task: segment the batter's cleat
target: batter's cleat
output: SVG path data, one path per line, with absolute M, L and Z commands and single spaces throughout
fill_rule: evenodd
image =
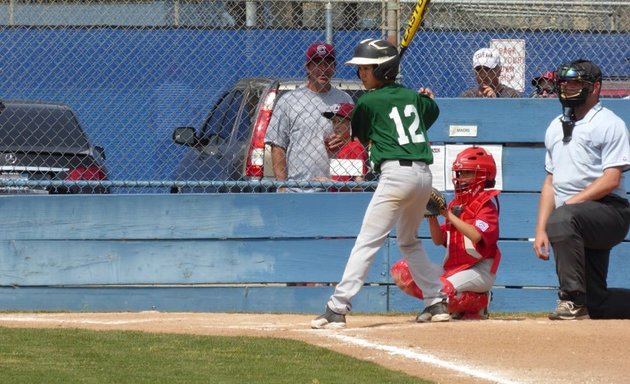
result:
M 590 319 L 586 305 L 578 305 L 571 301 L 567 300 L 558 300 L 557 306 L 554 312 L 550 313 L 548 316 L 550 320 L 579 320 Z
M 447 304 L 445 301 L 441 301 L 425 308 L 421 313 L 417 316 L 416 321 L 420 323 L 433 322 L 446 322 L 450 320 L 450 314 L 448 313 Z
M 331 310 L 327 304 L 324 315 L 323 314 L 311 321 L 311 328 L 316 329 L 341 329 L 346 327 L 346 322 L 345 315 L 337 313 Z

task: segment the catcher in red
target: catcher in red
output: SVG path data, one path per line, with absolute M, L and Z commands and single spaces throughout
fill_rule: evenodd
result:
M 455 189 L 455 197 L 446 208 L 443 195 L 434 190 L 425 214 L 429 223 L 431 238 L 436 245 L 443 245 L 446 249 L 442 276 L 443 292 L 448 295 L 448 310 L 453 319 L 484 319 L 488 317 L 488 307 L 490 299 L 490 289 L 494 283 L 501 256 L 497 243 L 499 236 L 499 207 L 498 196 L 500 191 L 495 189 L 496 165 L 492 155 L 481 147 L 469 147 L 460 152 L 453 163 L 453 182 Z M 406 259 L 402 259 L 392 266 L 392 276 L 398 287 L 407 294 L 422 299 L 423 295 L 411 276 Z M 432 317 L 430 310 L 425 310 L 417 318 L 417 322 L 430 322 Z M 439 207 L 439 214 L 445 218 L 445 223 L 440 225 L 434 207 Z

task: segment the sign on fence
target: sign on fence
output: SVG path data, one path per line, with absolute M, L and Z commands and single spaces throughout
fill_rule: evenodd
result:
M 503 62 L 500 78 L 502 83 L 521 92 L 523 92 L 525 88 L 525 40 L 521 39 L 494 39 L 490 41 L 490 47 L 498 50 L 502 56 Z

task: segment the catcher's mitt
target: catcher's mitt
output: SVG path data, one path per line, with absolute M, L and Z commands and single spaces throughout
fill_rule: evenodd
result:
M 432 188 L 431 195 L 426 207 L 424 216 L 426 217 L 435 216 L 439 215 L 441 210 L 447 210 L 447 205 L 446 200 L 444 196 L 441 192 L 434 188 Z

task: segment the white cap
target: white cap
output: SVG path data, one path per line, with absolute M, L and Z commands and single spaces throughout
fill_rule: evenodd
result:
M 500 67 L 502 62 L 500 54 L 496 49 L 488 48 L 482 48 L 475 52 L 473 56 L 473 68 L 477 67 L 482 66 L 493 69 L 498 66 Z

